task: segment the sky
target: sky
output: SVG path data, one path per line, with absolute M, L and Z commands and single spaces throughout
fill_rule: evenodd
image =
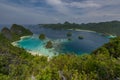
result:
M 77 23 L 85 23 L 96 22 L 100 22 L 116 20 L 120 20 L 120 0 L 0 0 L 0 24 L 11 24 L 15 23 L 20 24 L 36 24 L 53 23 L 62 23 L 66 21 Z

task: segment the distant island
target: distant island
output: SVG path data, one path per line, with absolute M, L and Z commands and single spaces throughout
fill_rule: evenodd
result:
M 61 23 L 55 24 L 38 24 L 41 25 L 46 28 L 59 29 L 70 29 L 74 30 L 78 29 L 83 30 L 88 30 L 95 31 L 101 33 L 110 34 L 119 36 L 120 34 L 120 30 L 119 32 L 120 28 L 120 21 L 112 21 L 106 22 L 92 23 L 85 23 L 87 24 L 81 23 L 83 24 L 70 23 L 66 21 L 66 23 L 65 21 L 62 25 Z

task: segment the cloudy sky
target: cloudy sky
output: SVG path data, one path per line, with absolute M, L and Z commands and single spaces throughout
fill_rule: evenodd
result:
M 10 24 L 14 23 L 25 24 L 30 24 L 47 23 L 56 23 L 61 22 L 61 23 L 65 21 L 80 23 L 96 22 L 107 21 L 116 20 L 120 20 L 120 0 L 0 0 L 0 23 L 3 24 Z

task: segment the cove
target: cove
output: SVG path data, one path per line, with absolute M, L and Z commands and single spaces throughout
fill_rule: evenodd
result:
M 58 54 L 69 54 L 73 53 L 79 55 L 86 53 L 90 53 L 101 46 L 109 41 L 110 40 L 106 37 L 102 36 L 95 32 L 80 31 L 64 30 L 56 30 L 43 28 L 35 29 L 37 28 L 32 29 L 34 28 L 28 28 L 31 29 L 33 31 L 35 35 L 28 37 L 23 38 L 20 40 L 16 42 L 15 42 L 17 46 L 25 49 L 31 53 L 34 54 L 36 54 L 48 56 L 50 57 Z M 51 40 L 52 41 L 54 46 L 50 49 L 46 49 L 45 46 L 45 45 L 48 40 Z M 40 34 L 43 33 L 47 36 L 47 39 L 43 41 L 38 38 L 39 34 Z M 68 37 L 66 35 L 67 32 L 71 32 L 72 33 L 71 40 L 68 40 Z M 78 39 L 79 34 L 80 35 L 84 37 L 84 39 Z

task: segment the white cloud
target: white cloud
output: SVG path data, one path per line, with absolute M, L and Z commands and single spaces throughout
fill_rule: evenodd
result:
M 69 15 L 68 12 L 69 14 L 69 9 L 63 4 L 65 3 L 61 1 L 63 0 L 46 0 L 46 1 L 49 5 L 53 6 L 54 9 L 59 12 L 63 14 L 65 14 Z
M 97 8 L 101 7 L 101 5 L 96 3 L 92 1 L 85 1 L 83 2 L 72 2 L 66 5 L 73 7 L 80 8 Z

